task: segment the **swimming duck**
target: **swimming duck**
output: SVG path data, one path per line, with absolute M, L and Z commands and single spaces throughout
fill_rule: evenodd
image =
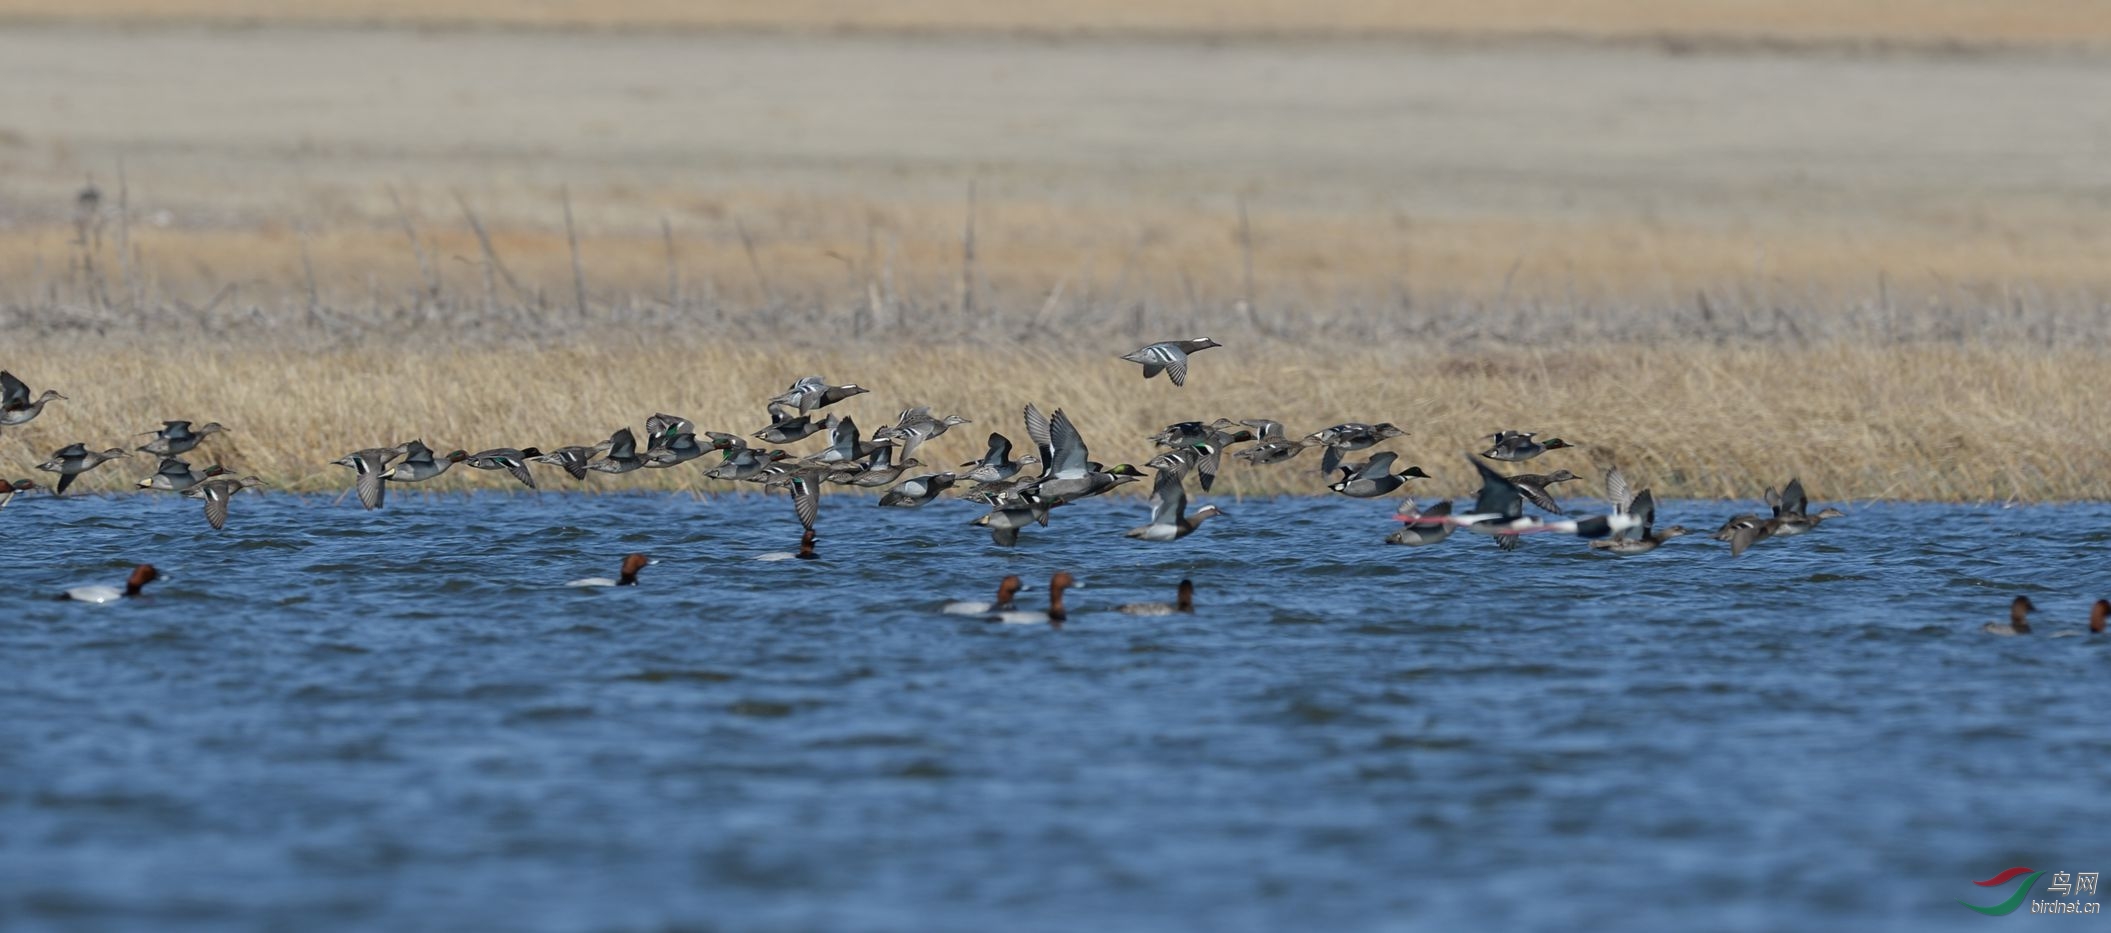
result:
M 805 377 L 795 382 L 787 392 L 769 400 L 769 404 L 787 406 L 795 409 L 802 415 L 870 391 L 858 385 L 829 386 L 825 378 L 817 375 Z
M 1501 461 L 1520 462 L 1532 459 L 1550 450 L 1570 448 L 1575 446 L 1557 437 L 1543 442 L 1535 441 L 1536 434 L 1528 432 L 1504 431 L 1492 436 L 1493 446 L 1481 456 Z
M 971 521 L 972 524 L 989 528 L 996 546 L 1009 547 L 1016 546 L 1022 529 L 1035 523 L 1047 527 L 1050 509 L 1039 505 L 1027 503 L 1022 500 L 1008 500 L 998 500 L 1003 504 L 994 504 L 992 511 Z
M 642 568 L 657 562 L 640 553 L 633 553 L 626 556 L 621 565 L 619 578 L 614 579 L 599 577 L 582 578 L 565 583 L 566 587 L 598 587 L 633 586 L 637 584 L 637 575 Z
M 1176 602 L 1171 604 L 1163 603 L 1131 603 L 1118 606 L 1117 611 L 1125 614 L 1143 616 L 1159 616 L 1193 612 L 1193 599 L 1194 587 L 1190 580 L 1184 579 L 1178 584 Z
M 1150 379 L 1162 372 L 1166 373 L 1175 386 L 1184 386 L 1188 370 L 1190 355 L 1204 350 L 1222 346 L 1211 338 L 1202 337 L 1192 339 L 1154 343 L 1125 354 L 1120 358 L 1143 365 L 1143 378 Z
M 1556 484 L 1581 479 L 1577 475 L 1566 469 L 1559 469 L 1549 474 L 1517 474 L 1510 477 L 1511 482 L 1530 503 L 1537 507 L 1554 514 L 1565 514 L 1563 510 L 1550 494 L 1550 488 Z
M 0 508 L 4 508 L 12 499 L 15 495 L 38 488 L 37 484 L 29 479 L 21 479 L 8 483 L 0 484 Z
M 1032 610 L 1019 610 L 999 611 L 987 617 L 989 621 L 994 621 L 1009 624 L 1035 624 L 1046 623 L 1059 628 L 1067 619 L 1067 612 L 1063 603 L 1063 593 L 1068 588 L 1079 584 L 1068 571 L 1054 573 L 1049 582 L 1049 607 L 1046 611 Z
M 217 531 L 223 529 L 227 520 L 230 499 L 243 490 L 264 486 L 264 482 L 253 476 L 245 476 L 238 478 L 218 478 L 199 483 L 181 492 L 184 496 L 204 500 L 204 513 L 210 527 Z
M 54 495 L 63 495 L 76 477 L 110 460 L 128 456 L 127 452 L 120 448 L 111 448 L 101 451 L 91 451 L 79 442 L 53 452 L 50 460 L 38 465 L 35 469 L 59 474 L 60 478 L 55 487 Z
M 397 451 L 405 456 L 402 460 L 382 472 L 381 477 L 388 482 L 405 483 L 422 482 L 443 474 L 453 465 L 469 459 L 466 451 L 457 449 L 442 457 L 436 457 L 435 452 L 418 438 L 398 446 Z
M 954 482 L 955 476 L 951 471 L 932 474 L 924 474 L 904 480 L 883 494 L 877 504 L 883 507 L 917 508 L 933 500 Z
M 156 438 L 137 450 L 166 457 L 186 453 L 197 447 L 206 437 L 226 430 L 217 422 L 208 423 L 193 430 L 191 421 L 165 421 L 159 431 L 146 433 Z
M 2012 600 L 2010 611 L 2010 620 L 2007 624 L 1988 623 L 1983 626 L 1983 631 L 1991 635 L 2004 636 L 2030 635 L 2031 630 L 2026 617 L 2026 613 L 2036 611 L 2036 607 L 2028 597 L 2018 596 Z
M 0 426 L 15 426 L 27 423 L 37 417 L 49 401 L 66 400 L 66 397 L 53 390 L 46 390 L 32 402 L 30 398 L 30 388 L 10 372 L 0 371 Z
M 384 475 L 389 465 L 398 455 L 396 448 L 372 448 L 353 452 L 333 462 L 354 470 L 356 474 L 355 488 L 362 504 L 368 511 L 383 507 L 385 494 Z
M 526 449 L 498 448 L 483 451 L 470 455 L 462 462 L 469 467 L 484 470 L 505 470 L 529 489 L 537 488 L 527 462 L 543 455 L 538 448 L 531 447 Z
M 1652 531 L 1655 507 L 1653 496 L 1648 489 L 1633 493 L 1624 475 L 1616 466 L 1608 469 L 1605 480 L 1608 501 L 1613 505 L 1616 514 L 1631 516 L 1639 525 L 1603 539 L 1589 542 L 1589 547 L 1621 555 L 1649 553 L 1668 540 L 1689 533 L 1683 526 L 1674 525 L 1657 532 Z
M 788 444 L 797 442 L 836 423 L 834 419 L 817 420 L 810 415 L 793 416 L 773 404 L 768 409 L 771 420 L 769 427 L 754 432 L 751 436 L 768 444 Z
M 1204 506 L 1191 515 L 1184 514 L 1187 500 L 1180 475 L 1169 472 L 1160 472 L 1154 479 L 1150 520 L 1146 525 L 1126 531 L 1124 536 L 1148 541 L 1159 542 L 1178 540 L 1195 531 L 1208 518 L 1226 514 L 1213 505 Z
M 180 492 L 206 480 L 229 472 L 216 463 L 201 471 L 194 470 L 189 463 L 177 457 L 163 457 L 155 474 L 138 482 L 137 488 Z
M 1030 455 L 1017 460 L 1011 458 L 1012 442 L 1001 433 L 993 432 L 988 435 L 988 447 L 984 457 L 979 460 L 961 464 L 961 468 L 976 467 L 962 476 L 964 480 L 978 483 L 999 482 L 1011 479 L 1019 474 L 1025 466 L 1038 463 L 1038 458 Z
M 635 437 L 630 428 L 624 427 L 616 431 L 610 438 L 603 458 L 588 464 L 588 470 L 611 474 L 622 474 L 642 468 L 646 463 L 637 451 Z
M 800 549 L 796 552 L 772 552 L 757 556 L 754 560 L 760 562 L 779 562 L 789 560 L 814 560 L 819 558 L 814 546 L 817 538 L 814 528 L 806 528 L 802 534 Z
M 1323 429 L 1308 436 L 1305 440 L 1308 446 L 1323 446 L 1327 448 L 1321 464 L 1321 473 L 1332 475 L 1338 468 L 1345 453 L 1368 448 L 1388 439 L 1407 436 L 1406 432 L 1386 421 L 1375 425 L 1364 423 L 1350 422 Z
M 71 588 L 58 595 L 57 600 L 103 604 L 112 603 L 124 598 L 141 596 L 146 585 L 165 576 L 150 564 L 141 564 L 136 566 L 122 589 L 106 585 L 88 585 Z
M 1355 471 L 1344 470 L 1343 479 L 1328 486 L 1334 491 L 1355 498 L 1372 498 L 1384 496 L 1400 488 L 1411 478 L 1430 478 L 1419 466 L 1411 466 L 1397 473 L 1390 472 L 1398 456 L 1392 452 L 1380 452 Z
M 972 601 L 955 601 L 944 604 L 941 611 L 946 614 L 965 615 L 984 615 L 994 612 L 1008 611 L 1014 609 L 1014 599 L 1022 588 L 1021 579 L 1015 575 L 1007 575 L 999 584 L 994 602 Z
M 2092 606 L 2086 633 L 2090 635 L 2104 635 L 2107 627 L 2107 619 L 2111 619 L 2111 600 L 2098 599 Z M 2080 637 L 2084 632 L 2068 630 L 2055 633 L 2051 637 Z
M 1448 523 L 1452 508 L 1451 501 L 1438 502 L 1425 510 L 1416 510 L 1412 500 L 1408 500 L 1394 517 L 1404 523 L 1403 527 L 1385 539 L 1388 544 L 1416 546 L 1438 543 L 1448 538 L 1456 526 Z M 1429 520 L 1429 523 L 1418 523 L 1418 520 Z

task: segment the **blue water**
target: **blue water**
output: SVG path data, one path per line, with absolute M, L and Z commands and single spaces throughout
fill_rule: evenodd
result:
M 0 515 L 9 560 L 0 603 L 0 918 L 6 929 L 801 930 L 1979 929 L 1994 923 L 1955 902 L 1997 903 L 2007 891 L 1970 885 L 2009 867 L 2111 871 L 2111 639 L 1982 636 L 2018 592 L 2036 599 L 2041 629 L 2078 628 L 2092 599 L 2111 594 L 2111 509 L 1864 505 L 1807 537 L 1761 543 L 1741 559 L 1701 536 L 1626 560 L 1587 554 L 1576 541 L 1534 540 L 1512 555 L 1465 535 L 1433 548 L 1384 546 L 1386 505 L 1314 498 L 1224 503 L 1234 515 L 1172 545 L 1124 540 L 1144 506 L 1105 499 L 1066 509 L 1013 553 L 994 548 L 958 501 L 906 513 L 847 498 L 824 503 L 820 562 L 753 562 L 797 539 L 781 497 L 396 495 L 379 514 L 292 495 L 241 495 L 226 533 L 207 531 L 194 501 L 167 497 L 18 501 Z M 983 598 L 1004 572 L 1041 580 L 1059 568 L 1083 578 L 1065 629 L 981 624 L 936 613 L 948 598 Z M 120 581 L 138 560 L 173 572 L 144 599 L 102 607 L 49 601 L 66 585 Z M 1195 616 L 1142 620 L 1107 611 L 1121 601 L 1166 598 L 1183 575 L 1200 589 Z M 565 590 L 636 549 L 659 558 L 632 590 Z M 1733 504 L 1668 503 L 1660 520 L 1713 527 Z

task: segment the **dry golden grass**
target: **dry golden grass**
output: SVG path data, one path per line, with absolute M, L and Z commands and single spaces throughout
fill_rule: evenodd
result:
M 1458 454 L 1498 427 L 1551 432 L 1587 447 L 1534 462 L 1595 477 L 1612 460 L 1663 496 L 1746 497 L 1798 475 L 1819 499 L 2037 500 L 2104 497 L 2111 412 L 2074 386 L 2105 363 L 2099 352 L 1980 349 L 1675 345 L 1471 353 L 1246 343 L 1200 356 L 1188 389 L 1141 380 L 1137 368 L 1098 351 L 908 346 L 835 350 L 674 342 L 644 336 L 576 345 L 455 350 L 407 345 L 311 351 L 189 340 L 135 343 L 87 338 L 36 338 L 13 344 L 6 365 L 40 388 L 48 383 L 71 395 L 29 426 L 0 435 L 0 473 L 19 475 L 63 443 L 115 444 L 165 418 L 224 421 L 234 433 L 210 441 L 193 462 L 219 460 L 294 490 L 342 489 L 349 474 L 328 462 L 349 450 L 421 437 L 438 449 L 590 443 L 657 410 L 687 415 L 704 428 L 749 432 L 763 425 L 762 400 L 798 376 L 817 372 L 875 389 L 839 407 L 869 433 L 906 405 L 925 404 L 974 419 L 927 447 L 926 461 L 950 466 L 976 457 L 990 429 L 1024 440 L 1017 412 L 1028 401 L 1071 412 L 1100 460 L 1140 462 L 1152 454 L 1140 438 L 1169 422 L 1207 417 L 1277 418 L 1299 433 L 1344 420 L 1394 421 L 1413 434 L 1391 445 L 1438 476 L 1420 494 L 1466 495 L 1474 481 Z M 1273 468 L 1232 467 L 1220 488 L 1233 495 L 1322 491 L 1315 453 Z M 695 464 L 591 480 L 591 490 L 707 488 Z M 152 468 L 144 456 L 90 474 L 83 489 L 121 489 Z M 458 469 L 429 488 L 513 487 L 503 475 Z M 556 470 L 545 470 L 545 489 L 579 488 Z
M 0 0 L 0 17 L 35 20 L 248 23 L 330 23 L 620 29 L 670 28 L 835 31 L 969 32 L 1045 35 L 1103 34 L 1237 36 L 1332 35 L 1566 35 L 1597 38 L 1656 38 L 1930 44 L 2101 42 L 2111 35 L 2111 9 L 2088 0 L 1712 0 L 1485 0 L 1476 3 L 1361 0 L 1195 0 L 1141 3 L 1124 0 L 1076 0 L 1060 4 L 992 3 L 985 0 L 898 0 L 881 4 L 851 0 L 599 0 L 301 0 Z

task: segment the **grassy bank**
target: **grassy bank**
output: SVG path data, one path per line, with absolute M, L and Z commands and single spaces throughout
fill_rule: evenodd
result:
M 2111 413 L 2075 386 L 2106 362 L 2098 352 L 2072 349 L 1777 343 L 1741 348 L 1710 343 L 1602 344 L 1580 349 L 1446 351 L 1432 346 L 1335 346 L 1252 338 L 1198 357 L 1188 389 L 1145 381 L 1102 340 L 1083 350 L 1041 344 L 816 346 L 674 339 L 644 332 L 546 344 L 496 343 L 464 349 L 394 340 L 307 351 L 257 336 L 218 339 L 44 336 L 12 341 L 2 364 L 41 388 L 48 384 L 71 396 L 34 423 L 0 435 L 0 474 L 19 475 L 63 443 L 116 444 L 166 418 L 222 421 L 234 432 L 207 442 L 211 457 L 294 490 L 341 489 L 350 475 L 327 462 L 351 449 L 421 437 L 438 449 L 590 443 L 657 410 L 684 414 L 707 428 L 748 433 L 766 424 L 761 402 L 797 377 L 814 371 L 875 390 L 838 407 L 869 432 L 912 403 L 975 420 L 927 446 L 926 461 L 950 465 L 976 457 L 989 429 L 1023 440 L 1017 411 L 1027 401 L 1070 412 L 1100 460 L 1141 462 L 1152 454 L 1141 438 L 1168 422 L 1201 418 L 1274 418 L 1303 433 L 1343 420 L 1392 421 L 1413 433 L 1388 445 L 1438 476 L 1421 494 L 1466 494 L 1474 482 L 1459 453 L 1499 427 L 1559 434 L 1586 449 L 1548 454 L 1533 467 L 1567 467 L 1592 478 L 1611 460 L 1664 496 L 1747 497 L 1798 474 L 1817 499 L 2017 500 L 2103 498 L 2111 487 Z M 1278 467 L 1230 468 L 1220 489 L 1236 494 L 1322 491 L 1314 453 Z M 590 480 L 590 489 L 708 489 L 698 469 L 690 466 Z M 83 489 L 120 489 L 152 468 L 145 456 L 91 474 Z M 503 475 L 457 470 L 431 488 L 510 487 Z M 548 489 L 577 487 L 554 469 L 543 474 Z

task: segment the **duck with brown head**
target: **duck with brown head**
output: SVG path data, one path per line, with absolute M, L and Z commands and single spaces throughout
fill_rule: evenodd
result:
M 1064 590 L 1080 585 L 1068 571 L 1059 571 L 1052 576 L 1049 585 L 1049 607 L 1046 611 L 1034 610 L 999 611 L 988 620 L 1009 624 L 1035 624 L 1046 623 L 1059 628 L 1067 619 L 1067 612 L 1063 600 Z
M 2013 598 L 2010 609 L 2010 620 L 2007 624 L 1995 623 L 1988 623 L 1983 626 L 1983 631 L 1991 635 L 2004 636 L 2027 635 L 2031 633 L 2031 628 L 2027 620 L 2027 613 L 2036 611 L 2036 607 L 2026 595 Z
M 104 585 L 92 585 L 71 588 L 60 594 L 58 600 L 103 604 L 115 602 L 121 599 L 142 596 L 145 585 L 163 576 L 152 564 L 140 564 L 135 567 L 122 590 L 116 587 Z
M 945 604 L 941 611 L 946 614 L 965 615 L 983 615 L 993 612 L 1002 612 L 1014 609 L 1014 598 L 1024 588 L 1020 577 L 1016 575 L 1008 575 L 1000 581 L 994 602 L 982 601 L 956 601 Z
M 603 577 L 585 578 L 568 582 L 566 587 L 598 587 L 633 586 L 637 584 L 637 575 L 644 567 L 657 562 L 640 553 L 633 553 L 626 556 L 621 564 L 620 575 L 616 580 Z
M 2078 637 L 2084 635 L 2102 635 L 2106 633 L 2107 620 L 2111 620 L 2111 600 L 2098 599 L 2092 606 L 2086 630 L 2080 631 L 2069 630 L 2056 633 L 2050 637 Z
M 1163 616 L 1178 613 L 1192 613 L 1194 609 L 1193 603 L 1194 587 L 1191 580 L 1184 579 L 1178 584 L 1176 602 L 1170 604 L 1159 602 L 1122 604 L 1116 610 L 1125 614 L 1143 616 Z

